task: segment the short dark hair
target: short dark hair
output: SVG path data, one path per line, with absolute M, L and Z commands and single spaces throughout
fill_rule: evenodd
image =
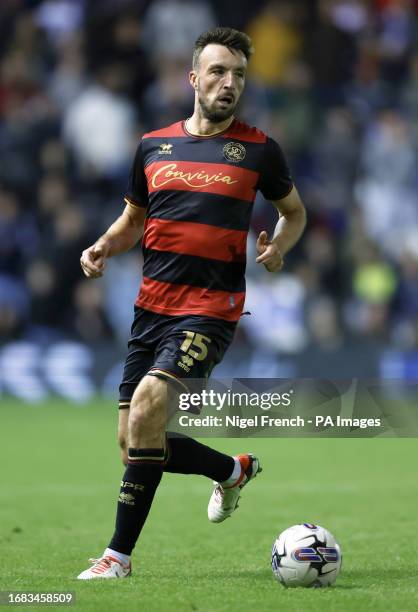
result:
M 241 51 L 248 61 L 253 51 L 251 38 L 245 33 L 229 27 L 217 27 L 215 29 L 203 32 L 198 38 L 195 43 L 193 57 L 193 66 L 194 70 L 198 66 L 200 54 L 207 45 L 212 44 L 217 44 L 225 46 L 230 50 Z

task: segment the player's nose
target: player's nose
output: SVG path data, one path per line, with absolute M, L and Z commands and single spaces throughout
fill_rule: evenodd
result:
M 234 75 L 231 73 L 233 72 L 226 72 L 224 76 L 223 85 L 223 87 L 229 89 L 233 89 L 235 84 L 234 79 Z

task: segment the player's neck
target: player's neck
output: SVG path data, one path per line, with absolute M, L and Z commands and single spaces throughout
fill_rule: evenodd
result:
M 231 125 L 234 120 L 234 116 L 228 118 L 224 121 L 215 123 L 199 115 L 199 114 L 195 112 L 192 116 L 185 121 L 185 128 L 191 135 L 198 136 L 211 136 L 224 131 Z

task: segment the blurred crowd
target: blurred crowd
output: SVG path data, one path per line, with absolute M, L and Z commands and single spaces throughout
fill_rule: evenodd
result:
M 255 53 L 250 63 L 246 92 L 238 115 L 277 139 L 286 153 L 295 180 L 308 211 L 309 221 L 303 240 L 287 257 L 284 272 L 272 276 L 254 263 L 254 236 L 262 229 L 274 230 L 274 208 L 260 196 L 256 202 L 249 245 L 247 309 L 253 314 L 243 317 L 234 346 L 245 349 L 254 364 L 253 375 L 260 375 L 275 356 L 307 355 L 313 364 L 324 355 L 335 355 L 343 347 L 374 346 L 413 353 L 418 347 L 418 3 L 411 0 L 178 0 L 1 0 L 0 11 L 0 336 L 3 343 L 19 338 L 44 343 L 72 337 L 94 346 L 109 342 L 125 344 L 140 279 L 140 249 L 110 261 L 104 279 L 94 283 L 83 278 L 79 265 L 80 252 L 96 239 L 120 212 L 133 153 L 141 133 L 192 115 L 193 95 L 188 80 L 193 44 L 200 32 L 219 24 L 245 30 L 252 37 Z

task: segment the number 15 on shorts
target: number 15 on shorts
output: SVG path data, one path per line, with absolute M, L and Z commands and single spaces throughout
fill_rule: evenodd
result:
M 208 345 L 211 341 L 211 339 L 199 333 L 191 331 L 183 331 L 186 337 L 181 346 L 180 350 L 188 355 L 192 358 L 198 361 L 203 361 L 207 357 L 208 353 Z

